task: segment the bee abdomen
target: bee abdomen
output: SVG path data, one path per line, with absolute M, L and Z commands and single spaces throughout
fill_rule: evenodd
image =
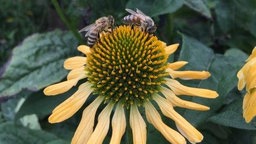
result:
M 95 30 L 94 32 L 91 32 L 88 37 L 87 42 L 87 43 L 89 46 L 93 46 L 98 39 L 98 34 Z
M 124 23 L 129 24 L 134 24 L 132 23 L 136 24 L 139 24 L 140 23 L 140 19 L 136 16 L 132 15 L 128 15 L 123 18 Z
M 88 38 L 87 42 L 88 46 L 93 46 L 97 40 L 97 38 L 93 38 L 89 37 Z
M 128 23 L 130 20 L 131 15 L 128 15 L 124 17 L 123 20 L 125 23 Z

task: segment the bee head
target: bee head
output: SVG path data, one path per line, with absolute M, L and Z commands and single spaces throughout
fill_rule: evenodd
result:
M 110 27 L 112 27 L 113 29 L 114 25 L 114 17 L 110 15 L 108 17 Z
M 145 20 L 145 24 L 146 23 L 148 27 L 153 27 L 155 25 L 153 20 L 149 17 L 148 16 Z
M 146 30 L 147 32 L 152 34 L 153 33 L 156 31 L 157 27 L 154 25 L 152 26 L 150 26 L 146 28 Z

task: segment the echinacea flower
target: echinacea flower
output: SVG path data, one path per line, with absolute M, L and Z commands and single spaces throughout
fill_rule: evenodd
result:
M 200 104 L 180 99 L 179 95 L 195 96 L 206 98 L 215 98 L 219 95 L 215 91 L 201 88 L 188 87 L 183 85 L 174 78 L 178 78 L 186 80 L 195 79 L 205 79 L 209 77 L 211 73 L 204 71 L 178 71 L 178 69 L 184 66 L 188 62 L 184 61 L 180 61 L 168 64 L 167 59 L 169 55 L 175 52 L 179 45 L 175 44 L 168 46 L 154 36 L 142 31 L 138 28 L 133 28 L 129 26 L 119 26 L 110 33 L 102 33 L 99 39 L 92 48 L 84 45 L 79 46 L 78 50 L 85 54 L 87 57 L 78 56 L 67 59 L 63 64 L 66 69 L 71 70 L 67 77 L 67 81 L 51 85 L 44 89 L 45 95 L 55 95 L 63 93 L 75 86 L 79 80 L 86 79 L 86 82 L 80 85 L 77 91 L 66 100 L 54 109 L 49 119 L 49 123 L 56 123 L 61 122 L 69 118 L 78 111 L 89 97 L 94 100 L 84 109 L 81 121 L 72 139 L 72 144 L 101 144 L 109 131 L 110 122 L 112 126 L 112 132 L 110 144 L 119 144 L 128 126 L 132 129 L 133 144 L 146 144 L 147 134 L 145 119 L 155 127 L 170 143 L 177 144 L 186 144 L 185 137 L 192 143 L 197 143 L 202 141 L 203 135 L 178 113 L 174 109 L 176 106 L 190 109 L 204 111 L 210 108 Z M 178 131 L 173 129 L 163 122 L 161 116 L 154 106 L 154 102 L 158 105 L 163 115 L 173 120 L 177 127 Z M 95 123 L 96 112 L 100 105 L 104 107 L 98 117 L 96 124 Z M 145 118 L 140 114 L 144 107 L 145 113 Z M 113 111 L 113 116 L 110 115 Z
M 252 52 L 252 53 L 246 61 L 246 64 L 241 68 L 237 74 L 238 80 L 238 89 L 241 91 L 245 86 L 246 88 L 246 93 L 244 97 L 243 104 L 243 117 L 244 117 L 246 122 L 249 123 L 256 115 L 256 47 L 255 47 Z

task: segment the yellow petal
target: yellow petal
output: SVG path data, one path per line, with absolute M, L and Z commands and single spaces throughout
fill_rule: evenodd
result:
M 251 90 L 251 89 L 256 87 L 256 63 L 255 65 L 251 65 L 248 70 L 246 76 L 247 74 L 246 78 L 246 82 L 247 82 L 246 86 L 246 90 L 248 91 Z
M 238 79 L 238 86 L 237 84 L 238 90 L 240 90 L 241 91 L 245 86 L 246 83 L 245 78 L 243 71 L 243 69 L 239 70 L 241 71 L 238 71 L 237 75 Z
M 169 55 L 175 52 L 177 49 L 179 45 L 180 44 L 174 44 L 170 45 L 166 47 L 165 48 L 166 54 Z
M 251 92 L 246 94 L 244 98 L 243 105 L 243 116 L 248 124 L 256 115 L 256 89 L 253 89 Z
M 192 102 L 184 100 L 183 100 L 178 97 L 170 90 L 168 88 L 162 87 L 161 91 L 162 93 L 167 99 L 169 101 L 173 104 L 172 105 L 184 108 L 196 110 L 202 111 L 209 110 L 210 108 L 206 106 Z
M 103 97 L 98 97 L 88 106 L 87 106 L 83 112 L 81 121 L 80 122 L 72 139 L 71 144 L 82 144 L 87 143 L 93 131 L 94 124 L 95 120 L 95 115 L 97 110 L 99 106 L 103 100 Z
M 148 103 L 145 103 L 145 109 L 147 120 L 163 135 L 167 140 L 173 144 L 186 144 L 186 141 L 182 135 L 181 135 L 177 132 L 172 129 L 165 124 L 163 122 L 159 114 L 152 104 L 150 102 L 146 102 Z
M 132 130 L 133 138 L 133 144 L 146 144 L 146 125 L 141 115 L 140 114 L 136 105 L 132 105 L 130 109 L 130 125 Z
M 114 105 L 111 103 L 109 103 L 103 110 L 100 114 L 98 120 L 98 122 L 95 129 L 92 134 L 87 143 L 88 144 L 102 144 L 104 139 L 106 136 L 108 132 L 109 128 L 110 119 L 110 115 Z
M 71 89 L 74 85 L 76 85 L 79 79 L 74 79 L 70 80 L 62 82 L 55 84 L 49 86 L 44 89 L 44 94 L 48 96 L 56 95 L 66 92 Z
M 69 118 L 79 110 L 82 106 L 86 100 L 93 90 L 91 87 L 91 83 L 90 85 L 88 82 L 85 83 L 79 86 L 78 90 L 71 96 L 55 108 L 52 113 L 50 117 L 49 118 L 49 122 L 52 123 L 56 123 L 61 122 Z
M 207 89 L 199 88 L 188 87 L 181 84 L 177 81 L 172 79 L 166 79 L 166 83 L 165 83 L 176 95 L 180 95 L 197 96 L 207 98 L 216 98 L 218 95 L 219 94 L 215 91 Z
M 86 57 L 78 56 L 74 56 L 76 57 L 67 58 L 69 59 L 65 60 L 64 64 L 64 68 L 69 70 L 79 68 L 85 65 L 87 60 L 87 59 Z
M 184 132 L 182 127 L 176 123 L 175 124 L 179 132 L 185 137 L 186 137 L 191 144 L 195 144 L 202 141 L 203 139 L 203 135 L 199 132 L 200 133 L 197 137 L 199 138 L 196 139 L 192 137 L 194 136 L 191 136 L 188 132 Z
M 179 69 L 188 63 L 187 61 L 179 61 L 171 63 L 168 64 L 168 68 L 171 68 L 173 70 L 178 70 Z
M 86 78 L 87 77 L 85 71 L 85 67 L 81 67 L 76 69 L 71 70 L 67 76 L 67 80 L 76 79 L 76 78 L 81 79 Z
M 126 125 L 126 121 L 125 114 L 123 106 L 119 103 L 116 107 L 116 109 L 112 119 L 112 138 L 111 136 L 110 144 L 120 144 L 121 142 L 122 137 L 125 132 Z
M 81 45 L 79 46 L 78 46 L 77 50 L 78 48 L 78 50 L 86 55 L 90 53 L 91 53 L 90 47 L 89 47 L 85 45 Z
M 256 57 L 256 48 L 255 46 L 251 54 L 246 61 L 250 61 L 252 59 Z
M 207 79 L 210 75 L 210 73 L 206 71 L 175 71 L 171 69 L 167 69 L 167 71 L 173 79 L 174 78 L 179 78 L 184 80 L 199 79 Z
M 250 75 L 249 71 L 248 73 L 249 69 L 255 69 L 252 67 L 255 67 L 256 63 L 256 58 L 253 58 L 245 64 L 238 72 L 237 74 L 238 80 L 238 89 L 241 90 L 242 90 L 247 82 L 251 80 L 249 79 L 248 81 L 248 74 Z
M 159 96 L 155 96 L 152 98 L 156 101 L 160 108 L 163 114 L 168 117 L 175 121 L 175 122 L 181 130 L 180 132 L 192 143 L 197 143 L 202 141 L 203 137 L 204 136 L 187 121 L 173 109 L 172 105 L 166 100 L 163 97 Z

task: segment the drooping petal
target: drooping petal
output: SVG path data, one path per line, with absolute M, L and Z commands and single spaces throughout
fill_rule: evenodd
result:
M 86 55 L 90 53 L 91 53 L 90 47 L 89 47 L 85 45 L 81 45 L 79 46 L 78 46 L 77 50 L 78 48 L 78 50 Z
M 208 79 L 206 78 L 210 77 L 210 73 L 206 71 L 175 71 L 171 69 L 170 69 L 165 70 L 169 73 L 172 78 L 178 78 L 186 80 L 197 79 Z
M 238 90 L 242 90 L 247 82 L 248 82 L 248 74 L 251 74 L 248 72 L 252 67 L 253 71 L 256 64 L 256 58 L 253 58 L 245 64 L 238 72 L 237 74 L 238 80 Z M 250 82 L 250 79 L 249 80 Z
M 165 124 L 163 122 L 159 114 L 152 104 L 149 102 L 144 103 L 146 115 L 148 121 L 157 129 L 168 141 L 174 144 L 186 144 L 186 139 L 185 141 L 184 137 L 174 130 L 169 127 Z
M 189 109 L 198 110 L 202 111 L 209 110 L 210 108 L 206 106 L 192 102 L 184 100 L 181 99 L 174 94 L 170 89 L 163 87 L 161 87 L 161 92 L 167 99 L 168 100 L 175 106 L 176 106 Z
M 119 103 L 116 107 L 115 112 L 112 119 L 112 136 L 110 142 L 110 144 L 120 144 L 121 142 L 122 137 L 125 132 L 126 126 L 126 121 L 125 114 L 123 106 Z
M 248 93 L 245 96 L 243 102 L 243 116 L 248 124 L 256 115 L 256 89 L 254 89 L 252 90 Z
M 182 135 L 188 139 L 191 144 L 195 144 L 202 141 L 203 140 L 203 135 L 202 134 L 202 139 L 201 137 L 202 140 L 197 140 L 197 141 L 194 140 L 190 138 L 191 136 L 187 134 L 190 134 L 185 132 L 184 133 L 183 128 L 181 128 L 176 122 L 175 124 L 178 130 Z
M 74 56 L 76 57 L 67 58 L 69 59 L 65 60 L 64 64 L 64 68 L 68 70 L 70 70 L 82 67 L 83 66 L 86 64 L 87 59 L 86 57 L 78 56 Z
M 180 132 L 192 143 L 197 143 L 202 141 L 203 137 L 204 136 L 187 121 L 173 109 L 172 105 L 166 100 L 160 96 L 155 96 L 152 98 L 156 101 L 160 108 L 163 114 L 168 117 L 174 120 L 175 122 L 179 127 L 182 131 Z
M 103 110 L 100 114 L 98 120 L 98 122 L 95 129 L 92 134 L 87 143 L 88 144 L 102 144 L 107 134 L 109 129 L 110 119 L 110 115 L 112 111 L 114 104 L 110 103 L 103 109 Z
M 189 62 L 186 61 L 176 61 L 178 62 L 168 63 L 168 68 L 171 68 L 173 70 L 177 70 L 184 66 Z
M 170 45 L 166 47 L 165 48 L 166 54 L 169 55 L 175 52 L 179 46 L 179 44 L 173 44 L 171 45 Z
M 81 67 L 76 69 L 71 70 L 67 76 L 67 80 L 75 79 L 79 78 L 77 79 L 82 79 L 88 77 L 86 76 L 85 67 Z
M 79 79 L 74 79 L 70 80 L 62 82 L 55 84 L 49 86 L 44 89 L 44 94 L 48 96 L 56 95 L 67 92 L 69 90 L 74 86 L 76 85 Z
M 52 113 L 50 117 L 49 118 L 49 122 L 52 123 L 56 123 L 61 122 L 69 118 L 79 110 L 82 106 L 86 100 L 93 90 L 90 83 L 87 82 L 79 86 L 78 90 L 71 96 L 55 108 Z
M 82 144 L 87 143 L 93 131 L 93 129 L 95 117 L 96 112 L 99 106 L 102 102 L 104 98 L 102 97 L 97 97 L 90 105 L 86 107 L 84 111 L 83 110 L 82 118 L 78 126 L 72 139 L 71 144 Z
M 218 95 L 219 94 L 215 91 L 207 89 L 199 88 L 188 87 L 181 84 L 177 81 L 172 79 L 166 79 L 166 83 L 165 83 L 176 95 L 180 95 L 197 96 L 207 98 L 216 98 Z
M 245 80 L 245 76 L 242 69 L 240 71 L 239 70 L 237 74 L 238 80 L 238 86 L 237 84 L 238 90 L 242 91 L 241 90 L 245 87 L 246 81 Z
M 133 143 L 136 144 L 146 144 L 146 125 L 141 115 L 140 114 L 136 105 L 132 105 L 130 108 L 130 125 L 132 130 L 133 138 Z

